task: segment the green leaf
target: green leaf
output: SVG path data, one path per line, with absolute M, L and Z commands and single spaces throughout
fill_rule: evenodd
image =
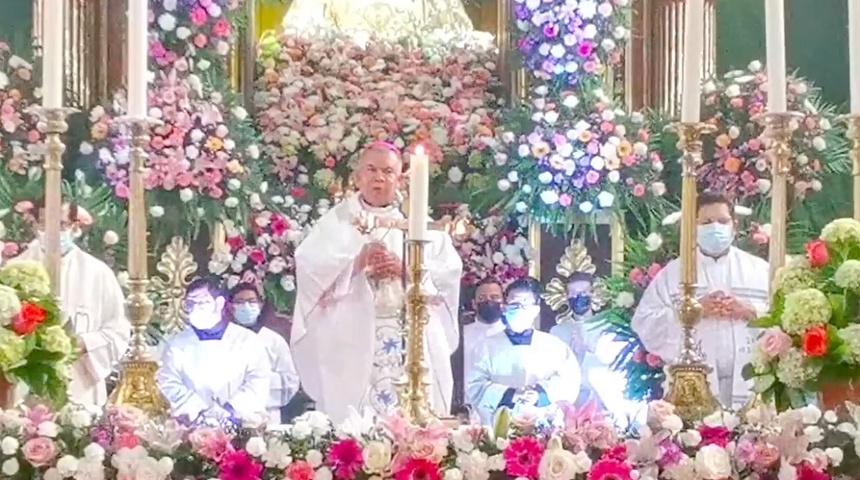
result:
M 846 307 L 845 296 L 841 294 L 828 294 L 828 298 L 832 312 L 832 323 L 841 328 L 847 325 L 848 321 L 845 315 L 846 313 Z
M 779 318 L 772 315 L 765 315 L 767 316 L 760 317 L 748 323 L 751 328 L 769 328 L 777 326 L 780 324 Z
M 758 376 L 756 373 L 754 368 L 752 364 L 748 363 L 743 366 L 741 373 L 744 380 L 750 380 Z
M 756 393 L 762 393 L 772 388 L 776 381 L 776 377 L 771 374 L 767 374 L 761 376 L 755 377 L 753 389 Z

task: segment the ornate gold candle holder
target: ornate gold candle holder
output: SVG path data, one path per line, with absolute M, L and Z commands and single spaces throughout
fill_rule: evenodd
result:
M 132 332 L 129 350 L 123 360 L 123 368 L 119 383 L 111 398 L 112 403 L 132 405 L 154 415 L 164 415 L 169 407 L 158 387 L 156 379 L 158 364 L 149 355 L 145 332 L 153 313 L 154 305 L 148 294 L 149 280 L 147 270 L 147 237 L 144 177 L 146 173 L 146 162 L 148 155 L 145 149 L 149 142 L 149 131 L 154 122 L 149 119 L 135 119 L 125 119 L 131 131 L 132 149 L 132 166 L 130 174 L 130 187 L 128 224 L 129 240 L 128 267 L 130 279 L 128 283 L 130 292 L 126 299 L 126 314 L 132 326 Z
M 679 135 L 684 153 L 681 160 L 682 166 L 682 207 L 680 256 L 682 265 L 681 295 L 678 304 L 678 317 L 683 329 L 683 345 L 677 361 L 668 367 L 670 385 L 664 398 L 675 406 L 680 417 L 687 422 L 699 420 L 720 408 L 719 403 L 711 391 L 708 379 L 710 368 L 704 362 L 704 356 L 695 338 L 695 328 L 701 320 L 702 308 L 696 297 L 697 259 L 696 249 L 697 185 L 696 181 L 697 169 L 702 163 L 702 136 L 713 133 L 716 129 L 713 125 L 706 123 L 676 123 L 667 127 Z
M 852 168 L 853 212 L 854 219 L 860 220 L 860 114 L 851 114 L 842 118 L 847 125 L 846 137 L 851 141 L 850 157 L 852 160 Z

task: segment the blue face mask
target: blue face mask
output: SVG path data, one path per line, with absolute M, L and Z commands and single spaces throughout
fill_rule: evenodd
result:
M 260 316 L 261 310 L 260 305 L 255 303 L 243 303 L 234 305 L 234 317 L 237 323 L 243 326 L 251 326 L 255 324 Z
M 731 246 L 734 239 L 733 224 L 715 223 L 717 222 L 704 225 L 699 225 L 697 229 L 697 242 L 699 247 L 705 255 L 716 256 L 724 254 Z
M 591 309 L 591 298 L 589 294 L 574 294 L 569 297 L 569 305 L 572 311 L 576 315 L 584 315 L 588 313 Z
M 65 255 L 72 250 L 75 245 L 75 241 L 73 236 L 70 231 L 66 230 L 62 230 L 60 233 L 59 240 L 60 251 L 61 255 Z M 38 236 L 43 250 L 44 250 L 45 246 L 45 232 L 39 232 Z

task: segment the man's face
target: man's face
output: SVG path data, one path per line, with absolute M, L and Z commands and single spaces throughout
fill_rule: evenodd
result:
M 532 328 L 540 312 L 540 307 L 538 301 L 534 293 L 528 290 L 514 290 L 508 293 L 506 300 L 506 309 L 505 320 L 513 331 L 520 332 Z
M 231 304 L 231 307 L 235 308 L 235 306 L 244 304 L 248 304 L 259 305 L 260 301 L 259 297 L 255 291 L 251 290 L 242 290 L 234 294 Z
M 493 283 L 487 283 L 478 286 L 475 292 L 475 296 L 473 302 L 473 307 L 477 308 L 477 305 L 483 302 L 489 301 L 493 301 L 501 303 L 504 301 L 502 288 L 499 284 Z
M 568 297 L 571 297 L 581 295 L 589 295 L 591 292 L 592 283 L 586 280 L 574 280 L 569 282 L 567 286 L 568 293 Z
M 697 223 L 700 225 L 704 225 L 716 223 L 731 225 L 734 221 L 730 207 L 724 203 L 714 203 L 701 206 L 698 211 Z
M 369 204 L 376 207 L 387 206 L 393 202 L 402 179 L 402 163 L 396 153 L 382 148 L 373 148 L 362 153 L 355 175 L 355 182 L 362 198 Z
M 208 288 L 199 288 L 194 290 L 187 292 L 184 302 L 183 307 L 186 313 L 191 317 L 194 315 L 216 315 L 220 316 L 224 303 L 223 298 L 216 298 Z
M 79 222 L 75 219 L 70 219 L 70 206 L 67 202 L 62 205 L 61 222 L 61 231 L 74 231 L 80 228 Z M 45 231 L 46 221 L 46 209 L 44 208 L 39 209 L 39 214 L 37 226 L 38 231 L 43 232 Z

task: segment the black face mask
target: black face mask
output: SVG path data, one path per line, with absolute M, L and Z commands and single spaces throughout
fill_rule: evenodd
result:
M 591 307 L 591 296 L 586 294 L 577 294 L 569 297 L 569 305 L 572 311 L 576 315 L 582 315 L 586 314 L 590 311 Z
M 484 301 L 477 304 L 477 312 L 478 314 L 477 319 L 482 322 L 489 324 L 497 322 L 502 317 L 502 306 L 500 302 L 491 300 L 487 301 Z

